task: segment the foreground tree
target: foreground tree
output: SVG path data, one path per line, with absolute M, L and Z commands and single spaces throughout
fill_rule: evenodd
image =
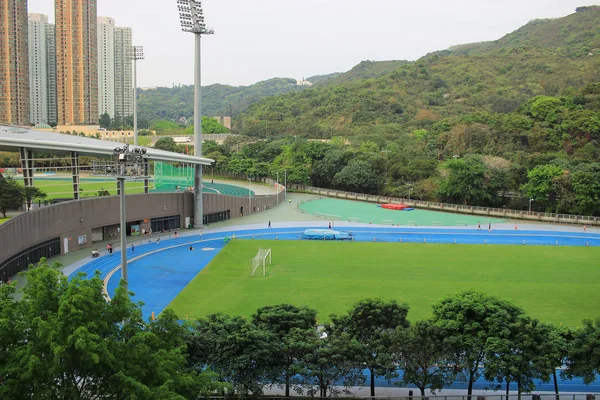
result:
M 600 373 L 600 318 L 594 322 L 587 320 L 583 321 L 583 326 L 574 334 L 573 339 L 569 346 L 569 352 L 565 374 L 568 377 L 582 377 L 586 384 L 592 383 L 596 378 L 596 374 Z
M 301 366 L 308 381 L 316 387 L 309 390 L 308 394 L 313 397 L 318 389 L 320 397 L 337 397 L 341 392 L 350 395 L 349 388 L 365 381 L 361 369 L 357 367 L 359 360 L 356 356 L 362 350 L 362 346 L 353 338 L 345 332 L 335 335 L 331 334 L 329 327 L 322 338 L 315 332 L 311 338 L 309 344 L 312 349 L 302 360 Z M 341 381 L 345 388 L 341 391 L 335 384 Z
M 345 315 L 340 317 L 332 316 L 332 327 L 334 336 L 346 333 L 360 344 L 360 352 L 356 355 L 361 364 L 370 370 L 370 384 L 371 396 L 375 396 L 375 377 L 389 375 L 395 372 L 395 366 L 392 361 L 392 353 L 390 349 L 393 333 L 398 327 L 405 328 L 410 325 L 406 319 L 409 309 L 408 305 L 400 305 L 395 301 L 385 302 L 380 299 L 366 299 L 359 302 Z
M 302 393 L 303 380 L 300 376 L 301 370 L 299 361 L 313 350 L 310 339 L 314 336 L 316 328 L 316 311 L 307 307 L 298 307 L 288 304 L 260 307 L 253 316 L 253 323 L 259 328 L 275 334 L 280 347 L 280 363 L 273 365 L 276 378 L 274 383 L 284 386 L 286 398 L 290 396 L 290 386 L 297 392 Z
M 213 314 L 197 321 L 187 339 L 190 365 L 197 370 L 211 369 L 219 375 L 220 380 L 230 383 L 236 393 L 245 396 L 260 396 L 266 383 L 276 380 L 272 365 L 281 365 L 280 344 L 274 334 L 258 328 L 252 323 L 241 317 L 232 317 L 221 314 Z
M 0 354 L 4 362 L 0 366 L 0 394 L 3 399 L 55 398 L 74 399 L 114 399 L 155 398 L 192 399 L 213 389 L 214 377 L 186 369 L 185 348 L 180 327 L 175 316 L 167 311 L 156 321 L 147 324 L 142 320 L 140 305 L 132 302 L 129 294 L 122 283 L 111 301 L 107 302 L 103 292 L 103 282 L 98 273 L 88 280 L 78 275 L 68 282 L 57 263 L 49 267 L 44 259 L 26 272 L 27 281 L 21 302 L 11 305 L 13 311 L 6 310 L 7 300 L 3 295 L 8 289 L 0 290 L 0 322 L 9 315 L 14 323 L 0 323 L 3 344 Z
M 430 321 L 420 321 L 408 328 L 397 328 L 393 339 L 394 361 L 403 371 L 403 378 L 401 382 L 403 386 L 413 384 L 420 390 L 421 396 L 425 396 L 426 388 L 434 394 L 436 390 L 440 390 L 451 381 L 452 370 L 447 366 L 446 359 L 447 353 L 444 344 L 445 331 Z
M 518 322 L 511 327 L 512 332 L 509 337 L 494 337 L 489 339 L 488 352 L 485 363 L 484 374 L 488 381 L 506 382 L 506 393 L 508 397 L 510 382 L 517 383 L 517 391 L 519 400 L 523 392 L 532 392 L 535 388 L 534 379 L 548 380 L 550 372 L 547 368 L 547 364 L 543 348 L 546 340 L 548 329 L 537 320 L 526 317 L 521 317 Z
M 481 375 L 480 365 L 482 365 L 490 349 L 490 344 L 496 341 L 510 338 L 512 332 L 511 329 L 523 313 L 521 309 L 510 303 L 485 294 L 473 291 L 466 291 L 446 298 L 433 306 L 433 322 L 439 327 L 446 331 L 445 344 L 450 352 L 448 359 L 449 363 L 455 365 L 456 372 L 461 374 L 468 385 L 468 396 L 472 395 L 474 381 Z

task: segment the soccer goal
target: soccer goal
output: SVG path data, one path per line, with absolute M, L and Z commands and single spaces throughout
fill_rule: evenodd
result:
M 258 252 L 255 257 L 251 260 L 252 268 L 251 276 L 261 276 L 259 268 L 262 267 L 262 276 L 266 276 L 266 266 L 271 264 L 271 249 L 261 249 L 259 248 Z
M 443 222 L 441 221 L 432 221 L 432 225 L 435 226 L 443 226 Z
M 358 223 L 360 220 L 360 218 L 356 217 L 349 217 L 349 222 Z

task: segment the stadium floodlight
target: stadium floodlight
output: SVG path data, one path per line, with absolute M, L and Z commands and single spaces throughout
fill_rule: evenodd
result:
M 181 25 L 183 31 L 193 33 L 195 37 L 194 98 L 194 153 L 196 157 L 202 157 L 202 141 L 201 137 L 202 133 L 201 94 L 201 35 L 215 34 L 212 29 L 207 29 L 205 24 L 201 1 L 195 0 L 177 0 L 178 7 Z M 194 208 L 194 228 L 201 228 L 203 224 L 202 186 L 202 165 L 196 163 L 195 167 L 194 188 L 195 203 Z
M 134 83 L 133 110 L 134 137 L 134 145 L 137 146 L 138 144 L 137 104 L 137 60 L 144 60 L 144 55 L 143 46 L 133 46 L 131 56 L 132 54 L 133 65 L 134 69 L 133 78 Z
M 126 240 L 126 212 L 125 189 L 125 179 L 148 179 L 148 158 L 146 148 L 134 146 L 126 145 L 121 148 L 118 147 L 113 150 L 113 156 L 115 167 L 111 169 L 117 179 L 119 187 L 120 205 L 121 264 L 122 278 L 127 286 L 128 283 L 127 262 L 126 255 L 127 251 Z

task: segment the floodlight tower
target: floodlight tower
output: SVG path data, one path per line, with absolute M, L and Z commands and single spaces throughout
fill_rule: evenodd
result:
M 193 0 L 177 0 L 182 30 L 185 32 L 190 32 L 194 34 L 195 38 L 194 99 L 194 135 L 195 139 L 194 144 L 196 157 L 202 157 L 202 140 L 201 136 L 202 132 L 201 97 L 201 36 L 204 35 L 214 34 L 214 31 L 207 29 L 205 25 L 201 1 Z M 196 163 L 195 167 L 194 190 L 195 201 L 194 216 L 194 228 L 201 228 L 203 224 L 202 182 L 202 165 Z
M 127 260 L 126 256 L 127 252 L 126 237 L 126 210 L 125 181 L 129 179 L 138 179 L 142 178 L 147 179 L 148 164 L 147 149 L 126 144 L 123 148 L 118 147 L 113 150 L 113 158 L 114 164 L 111 170 L 117 179 L 119 187 L 120 205 L 120 226 L 121 258 L 121 265 L 122 277 L 127 288 L 128 282 Z
M 133 113 L 134 135 L 134 145 L 138 147 L 138 136 L 137 113 L 137 60 L 143 60 L 144 58 L 143 46 L 133 46 L 132 53 L 132 57 L 134 69 L 133 77 L 134 85 L 133 108 Z

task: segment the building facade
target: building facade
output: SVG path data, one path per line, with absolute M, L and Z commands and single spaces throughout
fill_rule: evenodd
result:
M 125 118 L 133 115 L 133 90 L 132 67 L 132 32 L 131 28 L 125 27 L 115 27 L 115 113 L 121 117 Z
M 27 0 L 0 0 L 0 124 L 9 125 L 30 125 L 30 103 L 28 45 L 28 27 Z
M 115 79 L 115 23 L 114 19 L 106 17 L 98 17 L 97 22 L 97 26 L 98 32 L 97 37 L 98 59 L 98 111 L 99 115 L 107 113 L 112 119 L 115 115 L 115 88 L 116 84 Z
M 47 94 L 48 116 L 48 124 L 54 126 L 58 124 L 57 103 L 57 97 L 56 52 L 56 47 L 55 24 L 46 24 L 46 44 L 47 56 L 46 60 L 47 68 Z
M 40 14 L 29 14 L 28 33 L 29 45 L 29 70 L 30 92 L 30 122 L 35 125 L 43 123 L 48 123 L 48 95 L 47 91 L 48 87 L 47 76 L 48 78 L 47 61 L 48 54 L 47 47 L 46 26 L 48 23 L 48 16 Z
M 97 124 L 99 116 L 98 111 L 98 63 L 97 40 L 97 0 L 78 1 L 66 0 L 55 0 L 56 38 L 57 92 L 58 123 L 62 125 L 85 124 Z

